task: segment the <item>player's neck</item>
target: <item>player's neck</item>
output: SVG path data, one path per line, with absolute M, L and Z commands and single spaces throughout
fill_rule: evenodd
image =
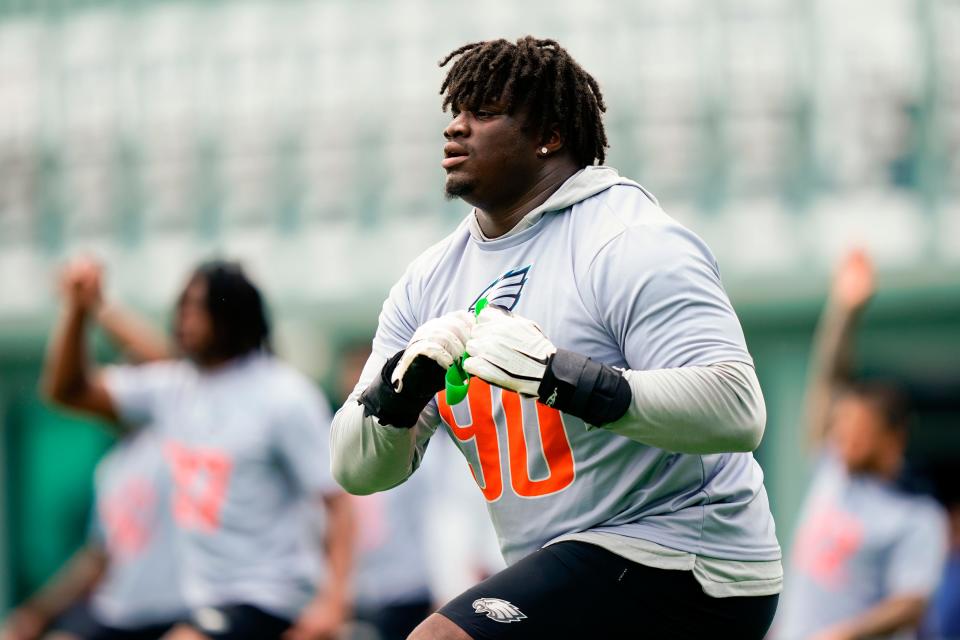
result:
M 544 203 L 567 180 L 578 171 L 574 161 L 567 159 L 558 159 L 558 161 L 547 166 L 528 187 L 517 196 L 502 205 L 476 206 L 476 215 L 481 230 L 487 238 L 498 238 L 511 230 L 529 213 Z

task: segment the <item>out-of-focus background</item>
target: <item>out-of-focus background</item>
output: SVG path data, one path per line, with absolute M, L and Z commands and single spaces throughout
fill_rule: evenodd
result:
M 726 286 L 744 325 L 767 401 L 768 427 L 759 453 L 781 541 L 788 550 L 810 463 L 799 450 L 802 395 L 811 337 L 834 263 L 851 246 L 867 248 L 879 267 L 879 294 L 866 317 L 858 348 L 860 369 L 897 379 L 910 391 L 918 417 L 909 458 L 935 478 L 960 459 L 960 4 L 954 0 L 745 0 L 452 2 L 437 0 L 148 1 L 129 2 L 0 0 L 0 612 L 37 586 L 83 538 L 91 494 L 91 468 L 111 438 L 46 407 L 35 392 L 46 338 L 57 311 L 53 274 L 66 257 L 88 251 L 105 262 L 110 295 L 165 323 L 182 279 L 199 259 L 217 255 L 242 259 L 268 294 L 279 333 L 279 351 L 324 385 L 335 379 L 340 346 L 372 335 L 379 305 L 410 259 L 451 230 L 468 208 L 443 199 L 440 160 L 445 115 L 439 110 L 440 56 L 466 41 L 531 34 L 558 39 L 599 81 L 608 103 L 609 163 L 653 191 L 667 210 L 705 238 L 718 256 Z

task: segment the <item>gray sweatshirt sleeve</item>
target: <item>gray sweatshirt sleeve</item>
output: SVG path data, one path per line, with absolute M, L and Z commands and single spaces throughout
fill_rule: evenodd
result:
M 673 452 L 703 454 L 754 450 L 762 439 L 766 417 L 765 404 L 753 366 L 740 362 L 727 362 L 710 365 L 645 371 L 626 370 L 625 375 L 634 396 L 626 414 L 619 421 L 606 425 L 604 429 L 642 443 Z
M 381 425 L 374 416 L 364 416 L 364 407 L 358 403 L 359 396 L 381 370 L 388 358 L 374 352 L 367 361 L 357 385 L 344 404 L 333 418 L 330 437 L 332 473 L 336 481 L 349 493 L 363 495 L 386 490 L 404 482 L 419 466 L 429 440 L 439 423 L 439 415 L 432 400 L 423 411 L 417 424 L 409 429 Z
M 617 343 L 623 356 L 623 366 L 634 397 L 626 416 L 604 428 L 640 442 L 666 450 L 689 453 L 715 453 L 754 450 L 762 437 L 766 410 L 741 327 L 723 287 L 717 262 L 705 243 L 693 233 L 664 216 L 651 215 L 648 224 L 629 227 L 598 251 L 581 290 L 603 328 Z
M 332 471 L 335 479 L 349 493 L 363 495 L 386 490 L 402 483 L 415 471 L 423 457 L 429 438 L 435 429 L 436 410 L 431 411 L 432 405 L 427 407 L 416 425 L 411 430 L 380 425 L 374 417 L 363 415 L 364 409 L 352 395 L 334 417 L 331 433 Z
M 357 402 L 360 395 L 379 373 L 388 359 L 406 346 L 418 324 L 410 301 L 414 294 L 409 270 L 392 289 L 380 314 L 377 332 L 372 344 L 372 352 L 353 391 L 333 418 L 330 435 L 331 468 L 334 479 L 349 493 L 361 495 L 386 490 L 404 482 L 418 467 L 430 438 L 439 424 L 439 416 L 433 400 L 426 406 L 417 424 L 411 430 L 381 425 L 374 416 L 364 416 L 364 408 Z

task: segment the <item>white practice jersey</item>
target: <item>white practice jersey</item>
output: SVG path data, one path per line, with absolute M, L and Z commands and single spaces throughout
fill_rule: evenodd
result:
M 281 617 L 293 619 L 313 596 L 321 574 L 321 544 L 312 519 L 322 494 L 339 491 L 329 472 L 329 408 L 317 389 L 306 378 L 270 355 L 249 355 L 208 373 L 185 361 L 164 362 L 132 367 L 112 367 L 106 370 L 106 385 L 124 422 L 148 425 L 157 435 L 174 482 L 172 513 L 177 527 L 184 593 L 191 608 L 230 604 L 250 604 Z
M 716 261 L 702 240 L 666 214 L 645 190 L 605 167 L 589 167 L 570 179 L 548 200 L 545 214 L 529 227 L 493 240 L 482 239 L 470 215 L 452 234 L 417 258 L 392 290 L 383 307 L 371 357 L 350 400 L 354 403 L 388 358 L 406 347 L 417 326 L 451 311 L 472 308 L 481 296 L 537 323 L 555 345 L 612 366 L 642 371 L 731 362 L 752 364 L 740 326 L 722 286 Z M 707 557 L 744 561 L 778 561 L 780 554 L 760 468 L 750 453 L 695 455 L 670 453 L 600 429 L 589 428 L 582 420 L 473 378 L 467 400 L 451 408 L 440 393 L 425 409 L 417 426 L 417 464 L 436 428 L 444 429 L 459 447 L 484 495 L 507 562 L 512 563 L 562 535 L 584 531 L 608 532 Z
M 92 520 L 91 541 L 105 550 L 108 560 L 106 572 L 91 597 L 91 607 L 98 621 L 116 628 L 133 628 L 185 619 L 188 610 L 180 589 L 174 525 L 170 509 L 171 479 L 162 457 L 160 441 L 152 431 L 146 430 L 127 437 L 112 448 L 99 463 L 95 475 L 95 509 Z

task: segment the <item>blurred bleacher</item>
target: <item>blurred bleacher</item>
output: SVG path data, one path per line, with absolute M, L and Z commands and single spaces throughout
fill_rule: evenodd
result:
M 0 8 L 0 317 L 30 317 L 47 312 L 51 301 L 42 276 L 65 254 L 90 249 L 107 258 L 118 292 L 149 306 L 165 306 L 191 260 L 215 250 L 245 255 L 278 301 L 313 304 L 379 293 L 418 250 L 449 230 L 465 207 L 443 201 L 438 161 L 443 121 L 436 93 L 442 74 L 434 62 L 450 48 L 468 40 L 529 32 L 556 37 L 598 77 L 609 100 L 610 163 L 646 184 L 670 210 L 706 236 L 718 253 L 730 286 L 764 277 L 794 276 L 827 263 L 853 236 L 872 248 L 884 266 L 924 270 L 960 267 L 960 49 L 960 4 L 933 0 L 814 2 L 759 0 L 716 3 L 644 1 L 491 3 L 479 6 L 433 1 L 54 3 L 50 6 L 6 0 Z
M 337 334 L 370 332 L 385 292 L 413 256 L 451 230 L 467 208 L 443 199 L 440 156 L 445 115 L 439 111 L 440 57 L 465 41 L 530 34 L 555 38 L 598 78 L 608 102 L 609 163 L 657 193 L 666 209 L 704 236 L 716 252 L 757 362 L 771 417 L 761 452 L 782 539 L 788 543 L 805 469 L 795 434 L 809 338 L 831 263 L 851 242 L 867 247 L 880 265 L 883 288 L 863 338 L 867 369 L 898 373 L 927 393 L 960 378 L 960 4 L 954 0 L 759 0 L 449 1 L 445 0 L 189 1 L 0 0 L 0 427 L 0 459 L 10 462 L 1 475 L 0 545 L 10 549 L 0 562 L 0 603 L 38 581 L 67 550 L 39 528 L 68 525 L 52 519 L 70 468 L 48 459 L 49 447 L 70 437 L 62 419 L 42 408 L 33 391 L 44 339 L 56 310 L 52 276 L 63 258 L 84 250 L 105 259 L 112 294 L 161 318 L 194 261 L 217 253 L 243 258 L 268 291 L 291 357 L 316 377 L 327 374 Z M 940 417 L 920 446 L 929 455 L 960 455 L 955 404 L 934 402 Z M 98 440 L 74 451 L 74 479 L 84 477 Z

